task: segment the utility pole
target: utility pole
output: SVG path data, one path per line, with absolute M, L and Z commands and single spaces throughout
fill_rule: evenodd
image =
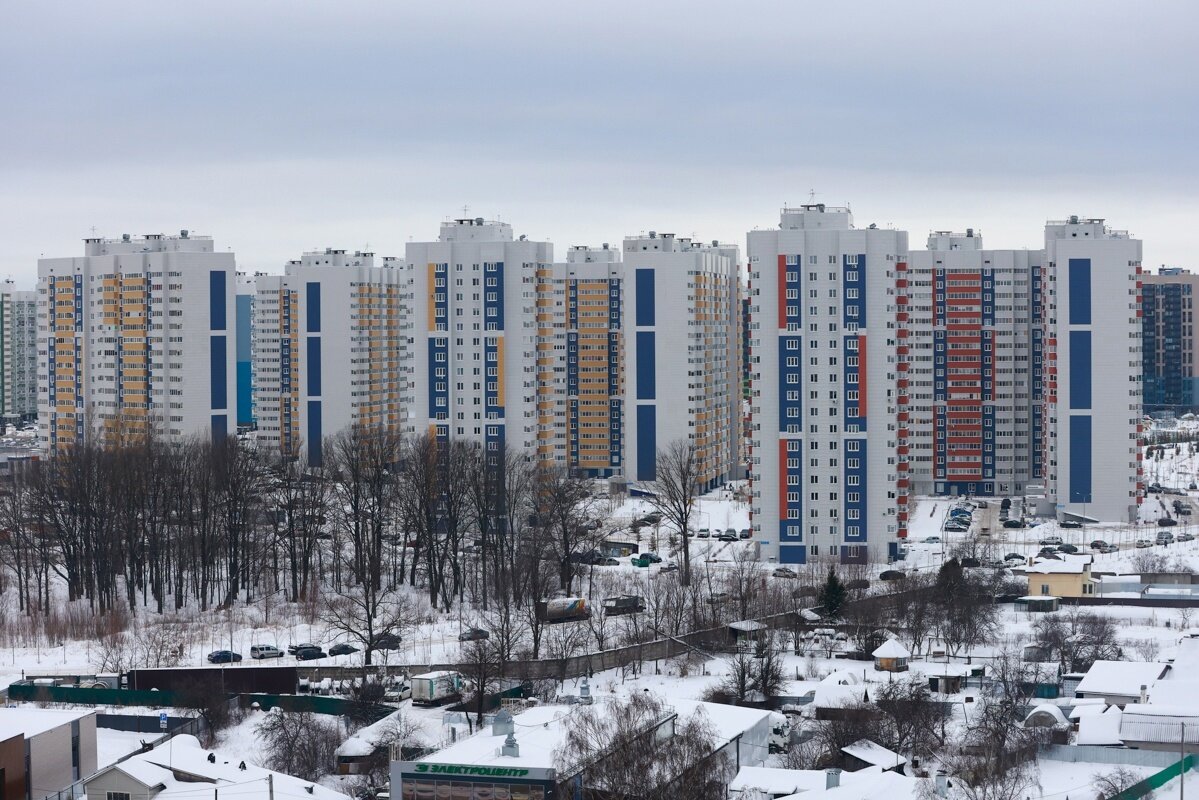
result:
M 1180 783 L 1179 800 L 1185 800 L 1185 773 L 1186 769 L 1185 760 L 1186 756 L 1185 751 L 1185 733 L 1186 723 L 1181 721 L 1180 726 L 1181 730 L 1180 739 L 1180 766 L 1179 775 Z
M 274 800 L 273 777 L 273 773 L 269 773 L 267 778 L 268 782 L 268 800 Z

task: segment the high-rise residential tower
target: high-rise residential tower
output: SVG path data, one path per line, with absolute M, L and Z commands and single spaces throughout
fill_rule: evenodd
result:
M 14 423 L 25 422 L 36 418 L 38 412 L 37 383 L 37 291 L 16 291 L 8 280 L 0 292 L 0 410 L 4 421 Z
M 776 555 L 782 563 L 806 563 L 820 558 L 852 563 L 886 559 L 906 532 L 907 462 L 899 453 L 909 422 L 899 408 L 901 397 L 897 359 L 900 344 L 897 289 L 906 276 L 907 233 L 902 231 L 854 227 L 849 209 L 815 204 L 783 210 L 778 228 L 748 233 L 752 392 L 750 423 L 753 531 L 765 555 Z
M 236 276 L 233 253 L 216 251 L 212 239 L 183 232 L 176 236 L 150 234 L 142 238 L 84 239 L 84 256 L 39 260 L 38 357 L 39 428 L 43 444 L 51 449 L 72 445 L 95 433 L 106 439 L 143 436 L 151 432 L 175 440 L 198 435 L 220 439 L 235 432 Z
M 927 250 L 912 250 L 908 256 L 907 276 L 901 288 L 900 330 L 906 331 L 906 353 L 901 356 L 900 393 L 908 395 L 908 453 L 913 486 L 917 494 L 983 495 L 1023 493 L 1028 485 L 1043 482 L 1043 404 L 1041 380 L 1041 250 L 984 250 L 982 236 L 970 228 L 964 233 L 938 231 L 929 236 Z
M 407 336 L 402 269 L 395 259 L 385 258 L 377 267 L 375 254 L 330 249 L 308 253 L 286 265 L 284 275 L 257 275 L 255 281 L 253 358 L 258 448 L 286 459 L 305 455 L 310 466 L 322 466 L 324 440 L 352 426 L 401 433 L 409 429 L 406 413 L 406 371 Z
M 1195 345 L 1195 322 L 1194 303 L 1199 294 L 1199 276 L 1183 269 L 1162 267 L 1157 274 L 1142 274 L 1143 400 L 1145 412 L 1170 411 L 1180 414 L 1194 410 L 1199 402 L 1199 361 Z
M 1103 521 L 1133 520 L 1141 495 L 1141 458 L 1140 443 L 1142 411 L 1141 242 L 1124 231 L 1112 230 L 1100 219 L 1071 218 L 1045 225 L 1045 286 L 1049 306 L 1044 343 L 1046 364 L 1047 500 L 1055 500 L 1058 513 Z
M 506 447 L 554 460 L 556 424 L 553 397 L 544 377 L 553 373 L 552 244 L 514 237 L 510 224 L 476 218 L 443 222 L 438 241 L 408 243 L 405 264 L 412 301 L 410 373 L 413 386 L 411 417 L 416 429 L 446 439 L 475 441 L 494 453 Z

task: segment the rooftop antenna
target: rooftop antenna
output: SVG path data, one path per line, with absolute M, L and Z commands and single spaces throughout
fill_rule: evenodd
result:
M 818 196 L 814 189 L 810 189 L 809 194 L 809 203 L 814 205 L 815 198 Z
M 92 234 L 92 238 L 95 238 L 95 233 L 96 235 L 97 229 L 95 225 L 91 226 L 90 230 Z
M 468 219 L 469 215 L 469 206 L 464 204 L 463 209 L 463 217 Z

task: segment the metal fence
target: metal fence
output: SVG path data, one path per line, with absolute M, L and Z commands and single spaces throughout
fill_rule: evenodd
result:
M 1042 751 L 1041 756 L 1048 760 L 1070 762 L 1096 763 L 1161 768 L 1178 763 L 1177 753 L 1165 751 L 1109 747 L 1094 745 L 1050 745 Z
M 1112 797 L 1110 800 L 1137 800 L 1160 788 L 1181 775 L 1182 773 L 1193 769 L 1196 756 L 1188 755 L 1183 759 L 1177 761 L 1170 766 L 1146 778 Z

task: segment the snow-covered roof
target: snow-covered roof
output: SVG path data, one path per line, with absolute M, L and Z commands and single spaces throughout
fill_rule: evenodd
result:
M 439 670 L 437 671 L 432 671 L 411 676 L 411 680 L 420 679 L 433 679 L 460 674 L 456 672 L 448 670 Z
M 1175 667 L 1165 678 L 1157 680 L 1148 686 L 1147 694 L 1149 702 L 1155 705 L 1194 705 L 1199 704 L 1199 675 L 1193 672 L 1184 673 L 1178 669 L 1176 661 Z M 1188 677 L 1181 677 L 1186 673 Z
M 1181 639 L 1173 664 L 1176 672 L 1189 673 L 1193 670 L 1199 671 L 1199 637 L 1188 636 Z
M 1150 685 L 1163 676 L 1170 668 L 1168 664 L 1154 662 L 1100 661 L 1095 662 L 1076 688 L 1075 692 L 1102 695 L 1137 696 L 1141 685 Z
M 766 629 L 767 627 L 765 624 L 754 620 L 731 622 L 728 626 L 731 629 L 742 632 L 753 632 Z
M 841 785 L 830 789 L 819 788 L 779 798 L 779 800 L 816 800 L 821 797 L 827 800 L 876 800 L 881 797 L 890 800 L 917 800 L 924 796 L 921 792 L 922 780 L 899 774 L 893 771 L 876 771 L 863 775 L 867 770 L 863 770 L 856 773 L 843 773 L 841 777 Z M 853 775 L 856 779 L 846 780 L 847 775 Z
M 1107 707 L 1105 701 L 1101 698 L 1079 698 L 1072 701 L 1074 705 L 1069 715 L 1070 720 L 1077 720 L 1085 716 L 1103 713 Z
M 876 658 L 894 659 L 895 658 L 908 658 L 912 655 L 909 650 L 899 643 L 897 639 L 891 638 L 886 641 L 872 652 L 872 656 Z
M 1088 570 L 1090 562 L 1075 560 L 1056 560 L 1051 559 L 1036 562 L 1030 565 L 1017 567 L 1012 571 L 1028 574 L 1081 574 Z
M 1119 707 L 1114 705 L 1109 707 L 1102 713 L 1082 716 L 1079 720 L 1079 729 L 1075 744 L 1084 745 L 1118 745 L 1122 743 L 1119 733 L 1122 712 Z
M 43 709 L 26 707 L 12 708 L 0 708 L 0 741 L 21 734 L 28 739 L 96 713 L 93 708 L 84 711 Z
M 874 766 L 878 766 L 885 769 L 901 766 L 906 763 L 906 759 L 894 752 L 869 739 L 862 739 L 850 745 L 841 748 L 841 752 Z
M 1051 704 L 1041 704 L 1034 708 L 1026 717 L 1024 722 L 1025 726 L 1029 726 L 1029 722 L 1034 716 L 1043 715 L 1047 715 L 1052 718 L 1054 724 L 1068 724 L 1068 720 L 1059 707 Z
M 840 708 L 852 706 L 868 701 L 869 697 L 868 687 L 861 685 L 852 685 L 830 684 L 820 683 L 814 690 L 813 706 L 817 708 Z
M 363 757 L 371 755 L 377 748 L 377 741 L 380 736 L 390 730 L 394 724 L 403 714 L 403 710 L 397 710 L 378 721 L 360 729 L 337 748 L 336 755 L 340 757 Z
M 110 768 L 122 772 L 145 787 L 163 786 L 162 791 L 154 795 L 155 800 L 184 800 L 195 797 L 198 791 L 210 788 L 219 791 L 226 787 L 238 786 L 237 792 L 251 791 L 257 785 L 265 797 L 269 777 L 273 775 L 273 784 L 277 797 L 310 797 L 316 800 L 349 800 L 348 796 L 308 781 L 265 769 L 243 759 L 203 749 L 193 735 L 177 735 L 149 752 L 138 754 Z M 87 783 L 109 772 L 105 769 Z M 216 759 L 209 761 L 210 752 Z M 239 768 L 243 762 L 246 769 Z
M 828 774 L 823 769 L 797 770 L 778 768 L 745 766 L 740 768 L 736 776 L 729 785 L 730 792 L 740 792 L 755 789 L 772 795 L 783 794 L 798 794 L 825 789 Z M 881 771 L 873 766 L 854 772 L 843 772 L 840 777 L 842 783 L 849 783 L 876 776 Z

